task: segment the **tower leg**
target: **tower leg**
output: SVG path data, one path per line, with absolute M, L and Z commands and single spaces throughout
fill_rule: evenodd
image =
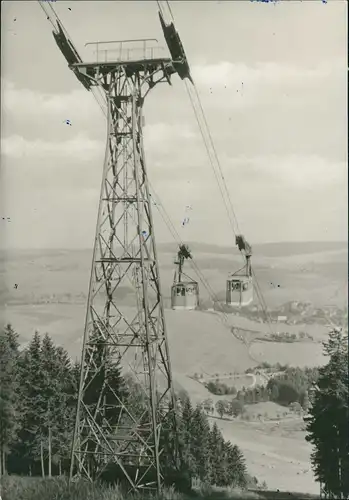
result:
M 148 488 L 160 489 L 163 479 L 160 463 L 161 439 L 164 424 L 174 411 L 174 395 L 154 234 L 154 230 L 142 138 L 142 83 L 139 76 L 128 76 L 121 67 L 104 83 L 108 104 L 108 141 L 103 172 L 82 352 L 80 381 L 76 421 L 72 450 L 71 477 L 77 473 L 93 480 L 112 470 L 113 478 L 126 479 L 131 489 Z M 119 374 L 118 365 L 123 376 L 127 376 L 142 397 L 134 398 L 134 391 L 124 390 Z

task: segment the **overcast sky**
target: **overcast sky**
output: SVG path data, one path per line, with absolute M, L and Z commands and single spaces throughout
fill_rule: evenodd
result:
M 171 5 L 203 104 L 235 209 L 240 229 L 251 243 L 286 241 L 347 240 L 347 1 L 330 1 L 326 5 L 320 0 L 298 2 L 284 1 L 272 5 L 247 1 L 174 1 Z M 85 90 L 70 71 L 52 36 L 51 26 L 37 2 L 2 1 L 1 88 L 1 245 L 13 248 L 48 247 L 69 248 L 92 247 L 105 145 L 105 119 L 91 94 Z M 145 104 L 145 144 L 149 177 L 177 229 L 185 240 L 231 244 L 232 238 L 224 206 L 202 143 L 184 83 L 175 75 L 172 88 L 165 84 L 154 89 Z M 161 45 L 165 45 L 157 14 L 156 2 L 58 1 L 53 5 L 83 58 L 87 58 L 86 41 L 142 38 L 158 38 Z M 156 234 L 158 242 L 171 241 L 171 236 L 155 211 Z M 181 223 L 187 204 L 193 207 L 189 224 L 183 229 Z M 64 124 L 68 118 L 73 126 Z

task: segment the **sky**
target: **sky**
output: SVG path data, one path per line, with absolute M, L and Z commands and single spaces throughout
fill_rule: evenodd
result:
M 171 6 L 202 102 L 241 231 L 250 243 L 301 241 L 345 241 L 348 233 L 347 203 L 347 2 L 343 0 L 261 3 L 247 1 L 172 1 Z M 52 36 L 51 25 L 36 1 L 9 1 L 1 3 L 1 107 L 0 248 L 90 248 L 93 243 L 106 137 L 106 121 L 92 95 L 84 89 L 69 69 Z M 145 149 L 149 179 L 183 240 L 232 245 L 232 232 L 183 81 L 174 75 L 171 86 L 163 84 L 152 90 L 145 102 Z M 90 60 L 94 57 L 84 43 L 99 40 L 157 38 L 161 46 L 165 47 L 155 1 L 63 1 L 57 0 L 53 5 L 83 59 Z M 154 218 L 157 242 L 171 242 L 172 238 L 155 208 Z M 189 224 L 181 227 L 186 205 L 192 205 Z

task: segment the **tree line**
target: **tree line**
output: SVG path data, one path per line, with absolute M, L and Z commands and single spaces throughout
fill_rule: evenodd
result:
M 8 324 L 1 333 L 0 340 L 0 446 L 1 453 L 0 474 L 6 472 L 31 475 L 44 475 L 61 474 L 67 471 L 74 421 L 79 367 L 78 363 L 72 364 L 67 352 L 61 347 L 55 345 L 47 334 L 42 339 L 37 331 L 27 347 L 21 351 L 17 333 Z
M 289 367 L 282 373 L 270 378 L 267 385 L 267 389 L 270 395 L 270 400 L 284 406 L 288 406 L 292 403 L 296 402 L 300 404 L 305 411 L 308 409 L 309 403 L 308 392 L 318 379 L 319 375 L 319 368 L 309 368 L 307 367 L 304 369 Z
M 71 446 L 75 419 L 80 367 L 78 362 L 72 363 L 67 352 L 62 347 L 55 345 L 47 333 L 42 337 L 36 331 L 26 348 L 21 348 L 17 334 L 9 324 L 1 330 L 0 341 L 0 476 L 4 473 L 47 477 L 69 474 Z M 245 487 L 250 478 L 247 473 L 245 461 L 240 449 L 224 439 L 216 424 L 210 426 L 207 415 L 200 406 L 193 407 L 189 397 L 183 396 L 177 416 L 176 436 L 173 436 L 173 428 L 166 426 L 162 438 L 165 445 L 161 460 L 163 469 L 170 478 L 174 477 L 174 472 L 181 472 L 176 477 L 182 480 L 184 475 L 190 484 L 196 479 L 208 485 Z M 143 410 L 142 392 L 131 378 L 121 376 L 121 368 L 117 362 L 109 361 L 108 378 L 113 377 L 113 387 L 119 398 L 127 398 L 128 404 Z M 91 401 L 100 396 L 104 376 L 102 371 L 100 375 L 94 379 L 85 396 Z M 180 452 L 180 463 L 175 465 L 171 455 L 174 439 L 177 440 Z M 109 422 L 117 421 L 118 416 L 107 409 Z M 111 394 L 104 394 L 107 402 Z

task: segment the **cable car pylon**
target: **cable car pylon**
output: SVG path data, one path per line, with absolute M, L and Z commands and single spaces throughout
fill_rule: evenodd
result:
M 71 70 L 87 90 L 101 90 L 107 105 L 107 140 L 100 195 L 81 359 L 81 368 L 75 428 L 72 449 L 70 477 L 82 476 L 94 481 L 110 469 L 114 478 L 126 480 L 130 491 L 153 489 L 160 491 L 164 482 L 164 464 L 161 456 L 166 444 L 161 435 L 170 418 L 175 419 L 175 399 L 160 280 L 148 179 L 143 146 L 143 109 L 144 101 L 150 90 L 159 83 L 171 83 L 171 76 L 177 73 L 181 79 L 190 78 L 190 71 L 180 39 L 173 23 L 167 25 L 160 11 L 160 20 L 171 57 L 156 57 L 157 47 L 147 39 L 115 42 L 94 42 L 97 53 L 96 62 L 83 62 L 52 6 L 48 9 L 44 2 L 39 2 L 54 28 L 53 35 Z M 127 368 L 137 382 L 141 382 L 144 395 L 142 411 L 117 392 L 112 373 L 108 372 L 108 360 L 119 361 L 124 373 Z M 124 306 L 121 299 L 122 287 L 133 287 L 133 307 Z M 91 390 L 95 382 L 100 389 L 98 396 Z M 104 43 L 108 43 L 107 49 L 100 48 Z M 176 445 L 172 452 L 176 456 Z

